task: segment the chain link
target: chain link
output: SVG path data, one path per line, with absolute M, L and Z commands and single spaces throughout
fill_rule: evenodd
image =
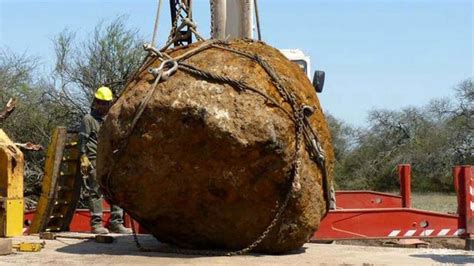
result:
M 211 31 L 210 35 L 212 39 L 212 36 L 215 36 L 215 30 L 214 26 L 215 27 L 214 23 L 215 17 L 214 5 L 214 1 L 212 0 L 210 0 L 210 5 L 211 21 Z
M 139 241 L 136 233 L 135 226 L 133 219 L 131 219 L 132 232 L 134 240 L 136 246 L 140 251 L 147 252 L 152 252 L 171 253 L 189 255 L 214 256 L 229 256 L 242 255 L 247 253 L 251 251 L 261 243 L 265 239 L 281 218 L 288 204 L 292 194 L 291 190 L 287 192 L 284 201 L 280 207 L 277 201 L 275 209 L 278 210 L 271 222 L 260 236 L 248 246 L 242 249 L 235 251 L 204 250 L 188 249 L 169 247 L 170 248 L 152 249 L 143 247 Z
M 270 223 L 257 239 L 249 245 L 241 250 L 229 252 L 221 251 L 211 251 L 187 249 L 172 248 L 165 250 L 160 250 L 160 252 L 165 252 L 195 255 L 218 256 L 227 255 L 225 256 L 240 255 L 250 252 L 261 243 L 280 220 L 285 210 L 292 195 L 301 189 L 300 177 L 301 161 L 301 153 L 303 149 L 303 140 L 307 134 L 304 134 L 305 126 L 312 127 L 308 122 L 307 126 L 305 122 L 304 105 L 299 106 L 295 94 L 284 87 L 282 81 L 278 76 L 273 69 L 264 59 L 257 55 L 253 55 L 233 48 L 225 47 L 229 51 L 235 52 L 258 62 L 271 78 L 279 93 L 285 101 L 289 103 L 293 111 L 293 120 L 295 124 L 295 146 L 293 166 L 293 173 L 291 179 L 291 185 L 281 205 L 277 201 L 276 206 L 277 212 Z M 260 90 L 251 87 L 242 81 L 222 76 L 201 70 L 191 65 L 180 62 L 179 69 L 195 74 L 207 79 L 220 81 L 228 84 L 241 91 L 246 89 L 256 92 L 260 92 Z M 138 248 L 143 251 L 150 251 L 139 244 L 138 238 L 134 231 L 134 239 Z M 275 100 L 271 101 L 284 110 Z M 320 149 L 316 150 L 312 149 L 314 153 L 319 153 Z M 265 93 L 259 94 L 270 99 Z M 315 140 L 318 144 L 318 149 L 320 146 L 317 137 Z M 214 47 L 222 47 L 217 44 L 213 44 Z
M 175 21 L 174 19 L 168 38 L 165 47 L 169 47 L 173 41 L 173 40 L 176 36 L 178 31 L 178 20 L 180 19 L 182 10 L 182 6 L 180 4 L 176 12 L 176 14 Z M 159 50 L 163 50 L 163 47 L 162 49 Z

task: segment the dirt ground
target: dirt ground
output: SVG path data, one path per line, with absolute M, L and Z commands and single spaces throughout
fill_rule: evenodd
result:
M 132 265 L 143 264 L 166 265 L 363 265 L 420 265 L 447 264 L 474 264 L 474 252 L 460 250 L 425 248 L 402 248 L 367 246 L 332 244 L 319 244 L 309 243 L 299 250 L 291 254 L 275 256 L 255 254 L 231 257 L 222 256 L 218 257 L 211 257 L 171 254 L 155 252 L 140 252 L 136 247 L 131 235 L 116 235 L 116 241 L 111 244 L 103 244 L 90 240 L 62 238 L 55 240 L 45 240 L 45 246 L 42 251 L 35 253 L 16 253 L 5 256 L 0 256 L 0 265 L 82 265 L 89 264 L 112 265 L 119 264 Z M 148 248 L 156 249 L 161 246 L 151 235 L 140 235 L 139 238 L 142 245 Z M 36 235 L 13 238 L 14 244 L 25 241 L 34 242 L 42 242 Z
M 457 238 L 442 238 L 430 239 L 420 239 L 421 241 L 427 243 L 426 245 L 420 243 L 420 246 L 424 246 L 433 249 L 446 249 L 463 250 L 465 245 L 465 240 Z M 392 241 L 384 239 L 386 240 L 346 240 L 336 241 L 335 243 L 342 245 L 352 245 L 367 246 L 390 247 L 397 246 L 397 244 Z M 415 247 L 416 246 L 407 245 L 401 246 L 399 244 L 398 247 L 409 248 Z

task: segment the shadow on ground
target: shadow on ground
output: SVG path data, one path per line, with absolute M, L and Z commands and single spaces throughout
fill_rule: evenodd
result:
M 466 254 L 467 255 L 449 255 L 429 254 L 418 254 L 414 255 L 410 255 L 413 257 L 422 258 L 429 258 L 438 263 L 455 264 L 470 264 L 474 263 L 474 256 Z
M 158 241 L 151 235 L 139 235 L 138 239 L 141 246 L 150 251 L 140 251 L 135 242 L 132 235 L 123 235 L 119 236 L 115 236 L 114 242 L 109 244 L 103 243 L 98 243 L 92 239 L 82 241 L 78 243 L 68 244 L 67 246 L 59 248 L 55 251 L 59 252 L 73 254 L 80 254 L 84 255 L 88 254 L 93 255 L 116 255 L 139 256 L 157 257 L 178 258 L 194 258 L 211 256 L 211 254 L 208 255 L 204 254 L 193 254 L 192 250 L 183 249 L 183 252 L 177 252 L 173 250 L 173 247 Z M 283 255 L 294 255 L 304 253 L 306 248 L 304 247 L 289 253 Z M 245 255 L 255 257 L 266 256 L 265 254 L 251 253 Z M 225 256 L 224 254 L 217 256 Z

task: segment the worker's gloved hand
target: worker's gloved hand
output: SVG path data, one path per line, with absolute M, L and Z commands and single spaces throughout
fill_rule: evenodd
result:
M 82 155 L 80 159 L 81 163 L 80 168 L 81 166 L 81 173 L 85 175 L 89 173 L 89 170 L 91 165 L 90 161 L 86 155 L 84 155 L 86 154 Z

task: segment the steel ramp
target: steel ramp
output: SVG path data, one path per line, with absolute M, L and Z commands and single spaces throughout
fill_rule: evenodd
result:
M 73 131 L 69 131 L 64 127 L 57 127 L 53 132 L 51 142 L 48 148 L 45 164 L 45 169 L 42 185 L 42 191 L 37 205 L 35 214 L 29 229 L 29 234 L 43 232 L 67 231 L 75 212 L 76 207 L 79 201 L 82 184 L 82 180 L 80 172 L 80 157 L 78 147 L 78 133 Z

